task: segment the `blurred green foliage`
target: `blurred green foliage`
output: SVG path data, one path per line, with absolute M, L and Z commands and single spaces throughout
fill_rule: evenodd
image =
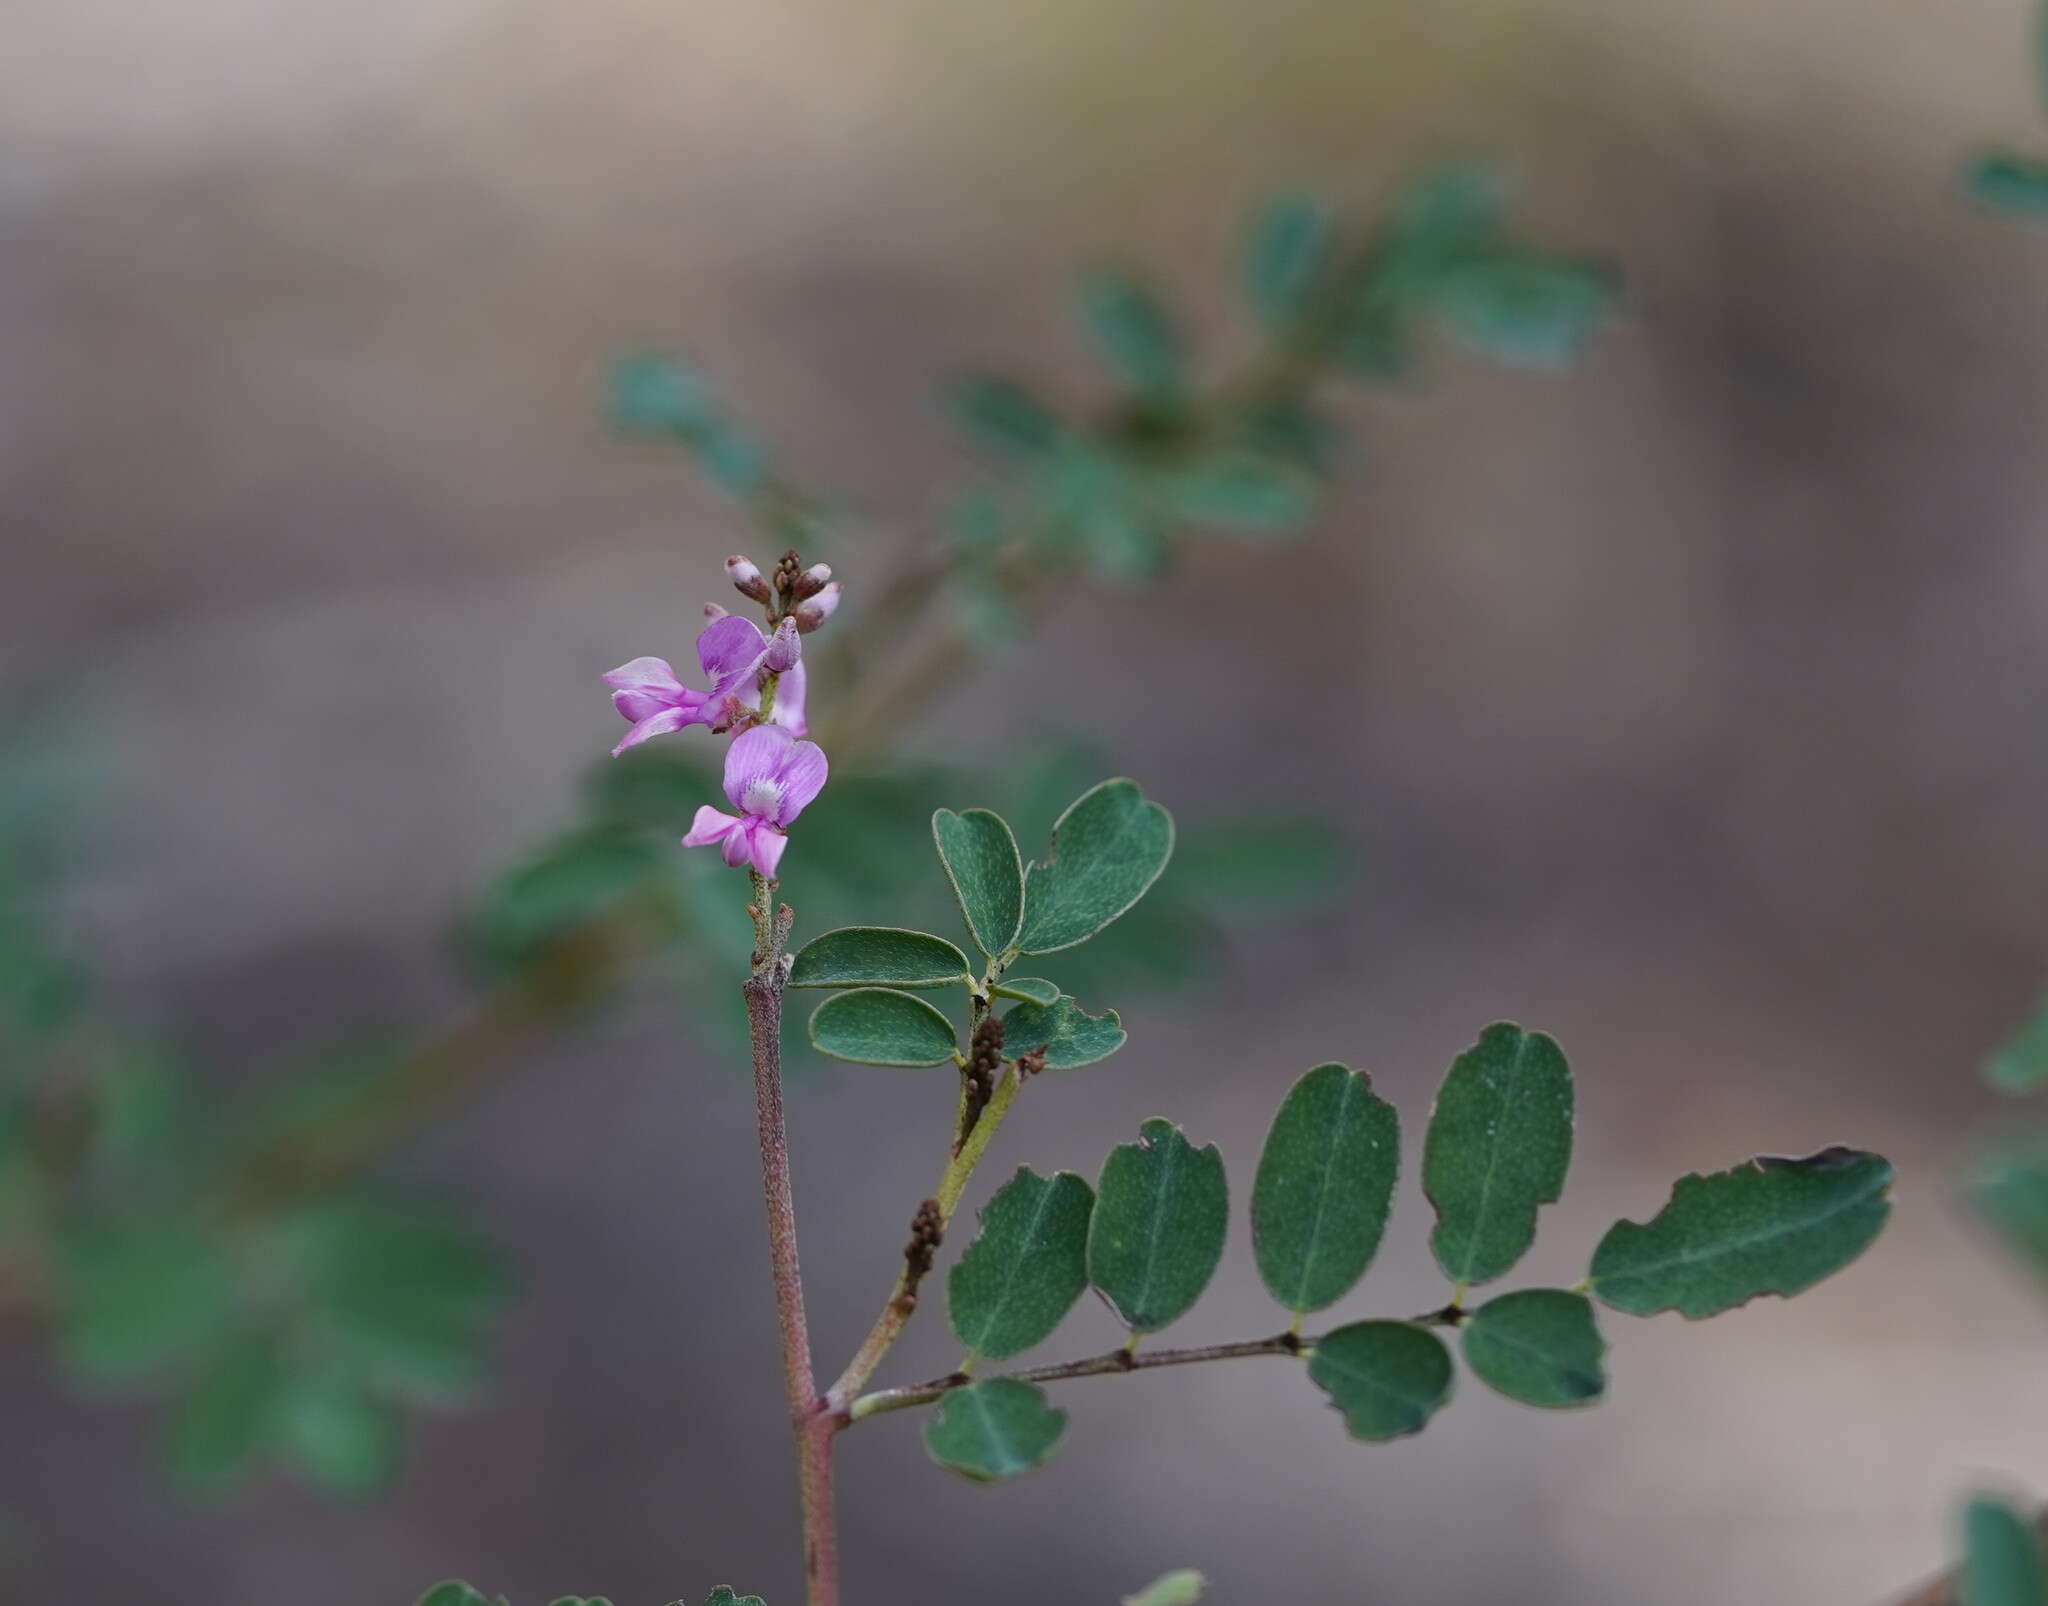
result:
M 73 804 L 33 810 L 0 795 L 0 1303 L 42 1320 L 64 1372 L 83 1388 L 150 1392 L 165 1401 L 167 1462 L 183 1486 L 214 1490 L 271 1461 L 349 1494 L 386 1486 L 399 1466 L 404 1407 L 468 1398 L 509 1282 L 494 1251 L 439 1205 L 396 1198 L 362 1181 L 384 1154 L 514 1057 L 520 1036 L 589 1014 L 646 974 L 684 983 L 690 1022 L 735 1047 L 745 1036 L 734 976 L 751 940 L 742 898 L 717 858 L 675 848 L 697 805 L 719 794 L 711 743 L 664 742 L 594 766 L 579 817 L 491 880 L 457 922 L 459 945 L 480 987 L 475 1015 L 448 1028 L 282 1070 L 257 1099 L 223 1104 L 161 1039 L 117 1027 L 93 1008 L 88 972 L 57 934 L 49 826 Z M 854 922 L 942 925 L 952 901 L 929 857 L 935 807 L 994 803 L 1036 842 L 1085 783 L 1111 766 L 1058 740 L 987 771 L 890 753 L 916 702 L 974 673 L 962 650 L 997 652 L 1022 639 L 1068 579 L 1153 584 L 1185 537 L 1217 532 L 1266 542 L 1303 532 L 1346 463 L 1342 428 L 1319 394 L 1330 381 L 1411 379 L 1436 330 L 1509 361 L 1549 367 L 1577 353 L 1614 303 L 1614 278 L 1598 264 L 1541 249 L 1510 225 L 1499 181 L 1476 167 L 1428 174 L 1368 228 L 1314 197 L 1283 197 L 1260 211 L 1243 242 L 1241 278 L 1254 344 L 1228 371 L 1213 375 L 1167 298 L 1143 275 L 1106 267 L 1081 281 L 1080 320 L 1114 387 L 1107 402 L 1066 409 L 1015 376 L 966 378 L 948 391 L 955 420 L 988 459 L 988 471 L 953 501 L 928 554 L 891 581 L 859 575 L 836 632 L 847 662 L 905 641 L 919 648 L 901 692 L 870 710 L 866 745 L 807 814 L 785 884 L 809 934 Z M 1200 818 L 1184 823 L 1173 866 L 1121 926 L 1125 940 L 1058 953 L 1043 967 L 1065 995 L 1186 986 L 1213 971 L 1239 923 L 1296 911 L 1345 891 L 1341 844 L 1316 820 Z M 792 485 L 701 372 L 648 353 L 615 370 L 609 407 L 621 428 L 680 445 L 760 529 L 815 556 L 835 538 L 828 505 Z M 814 718 L 841 692 L 873 695 L 865 668 L 833 680 L 827 652 L 813 694 Z
M 2048 156 L 2006 148 L 1993 148 L 1977 154 L 1966 162 L 1963 177 L 1967 191 L 1977 202 L 2004 214 L 2037 220 L 2048 218 Z M 2037 82 L 2044 98 L 2048 100 L 2048 5 L 2037 8 L 2034 44 L 2034 59 Z
M 0 1302 L 39 1315 L 61 1373 L 86 1394 L 150 1395 L 165 1401 L 162 1446 L 167 1467 L 182 1488 L 212 1492 L 265 1462 L 281 1462 L 340 1494 L 374 1494 L 398 1471 L 406 1404 L 446 1405 L 472 1396 L 482 1379 L 489 1327 L 510 1293 L 499 1256 L 445 1207 L 358 1185 L 246 1220 L 229 1207 L 221 1184 L 268 1131 L 275 1114 L 206 1096 L 169 1043 L 118 1026 L 97 1011 L 87 970 L 63 941 L 55 915 L 66 799 L 51 794 L 38 809 L 0 808 L 0 1043 Z M 291 1085 L 300 1097 L 322 1085 L 311 1079 Z

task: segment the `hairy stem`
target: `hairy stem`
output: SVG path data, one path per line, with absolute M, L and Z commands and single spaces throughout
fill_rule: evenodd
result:
M 848 1365 L 826 1394 L 827 1409 L 840 1414 L 873 1374 L 907 1324 L 916 1307 L 908 1266 L 899 1272 L 887 1301 Z M 1007 1066 L 989 1102 L 965 1140 L 949 1158 L 933 1194 L 941 1232 L 950 1222 L 967 1184 L 1015 1098 L 1023 1081 L 1014 1064 Z
M 830 1417 L 819 1397 L 812 1366 L 799 1264 L 782 1088 L 781 1039 L 784 989 L 788 972 L 787 941 L 794 915 L 788 906 L 775 907 L 776 882 L 749 871 L 756 939 L 750 974 L 744 986 L 750 1029 L 763 1186 L 784 1379 L 798 1461 L 807 1606 L 838 1606 L 838 1574 L 833 1469 L 834 1437 Z

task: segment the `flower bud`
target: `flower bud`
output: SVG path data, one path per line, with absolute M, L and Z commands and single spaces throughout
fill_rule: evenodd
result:
M 744 556 L 735 554 L 727 559 L 725 565 L 728 576 L 739 592 L 757 602 L 768 603 L 772 595 L 757 565 Z
M 794 618 L 798 629 L 806 633 L 815 630 L 829 618 L 839 604 L 844 589 L 839 582 L 834 581 L 826 584 L 812 597 L 800 604 L 795 611 Z
M 763 661 L 764 667 L 770 671 L 779 674 L 786 672 L 796 665 L 801 655 L 801 645 L 797 622 L 794 618 L 785 618 L 777 627 L 769 641 Z
M 791 595 L 795 589 L 801 574 L 801 562 L 798 554 L 793 548 L 786 551 L 778 561 L 773 577 L 773 584 L 775 591 L 785 596 Z
M 829 565 L 821 562 L 813 565 L 803 571 L 795 583 L 793 594 L 799 601 L 814 596 L 830 581 L 832 572 Z
M 728 616 L 728 610 L 716 603 L 705 603 L 703 609 L 704 618 L 708 621 L 713 621 Z

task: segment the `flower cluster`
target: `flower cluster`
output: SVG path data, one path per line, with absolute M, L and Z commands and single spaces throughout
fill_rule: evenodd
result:
M 713 604 L 705 609 L 710 621 L 696 639 L 697 657 L 707 688 L 685 686 L 667 659 L 638 657 L 605 675 L 614 706 L 630 724 L 613 757 L 651 738 L 702 724 L 715 734 L 737 733 L 725 756 L 724 790 L 737 815 L 700 807 L 684 845 L 720 845 L 728 865 L 746 865 L 772 879 L 787 843 L 786 828 L 821 789 L 829 772 L 826 756 L 807 736 L 807 680 L 801 638 L 825 624 L 839 603 L 841 587 L 824 563 L 803 567 L 794 551 L 785 554 L 769 577 L 743 555 L 727 559 L 726 571 L 739 593 L 763 606 L 767 629 Z

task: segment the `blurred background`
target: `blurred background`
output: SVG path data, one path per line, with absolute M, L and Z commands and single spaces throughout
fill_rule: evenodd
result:
M 1318 815 L 1346 841 L 1345 897 L 1243 928 L 1198 987 L 1115 995 L 1134 1041 L 1111 1063 L 1031 1089 L 975 1198 L 1019 1162 L 1083 1171 L 1157 1112 L 1224 1146 L 1240 1196 L 1278 1096 L 1312 1062 L 1366 1065 L 1417 1137 L 1438 1077 L 1489 1020 L 1555 1033 L 1581 1079 L 1578 1164 L 1525 1272 L 1570 1280 L 1608 1221 L 1653 1213 L 1676 1174 L 1845 1140 L 1900 1165 L 1892 1229 L 1838 1281 L 1701 1324 L 1611 1317 L 1612 1397 L 1586 1414 L 1542 1415 L 1470 1388 L 1421 1439 L 1362 1447 L 1289 1368 L 1255 1362 L 1068 1386 L 1069 1442 L 1043 1474 L 985 1489 L 926 1466 L 911 1416 L 884 1418 L 846 1441 L 845 1553 L 854 1600 L 1109 1600 L 1175 1565 L 1209 1573 L 1217 1601 L 1878 1602 L 1942 1563 L 1956 1494 L 1983 1477 L 2048 1485 L 2048 1312 L 1957 1207 L 1955 1168 L 1995 1112 L 1975 1073 L 2046 972 L 2048 237 L 1967 205 L 1955 167 L 1983 139 L 2038 134 L 2028 8 L 2013 0 L 1678 4 L 1673 0 L 1177 0 L 700 4 L 73 0 L 11 9 L 0 67 L 0 336 L 7 527 L 0 681 L 93 777 L 59 908 L 114 1020 L 171 1036 L 220 1098 L 357 1028 L 431 1025 L 467 997 L 447 929 L 503 862 L 575 818 L 579 777 L 619 734 L 597 676 L 637 653 L 684 659 L 726 552 L 770 546 L 677 452 L 615 434 L 602 403 L 611 360 L 650 342 L 688 351 L 793 475 L 852 511 L 830 554 L 849 592 L 837 629 L 967 470 L 932 395 L 959 368 L 995 363 L 1073 401 L 1101 390 L 1067 306 L 1076 265 L 1147 265 L 1215 353 L 1244 338 L 1226 286 L 1249 205 L 1304 184 L 1369 214 L 1425 163 L 1478 154 L 1514 174 L 1523 225 L 1621 270 L 1625 310 L 1568 372 L 1528 373 L 1445 346 L 1408 388 L 1340 393 L 1355 462 L 1302 544 L 1199 543 L 1156 588 L 1076 587 L 1033 648 L 978 670 L 898 737 L 914 754 L 1001 765 L 1072 735 L 1182 813 Z M 398 1155 L 388 1174 L 459 1201 L 506 1248 L 521 1285 L 480 1406 L 422 1418 L 390 1498 L 339 1502 L 279 1476 L 197 1506 L 165 1489 L 144 1404 L 81 1397 L 24 1323 L 0 1353 L 0 1599 L 399 1603 L 451 1573 L 527 1602 L 574 1590 L 651 1603 L 730 1583 L 795 1600 L 794 1524 L 744 1078 L 726 1040 L 654 985 L 603 1017 L 509 1050 L 485 1090 Z M 832 1364 L 865 1327 L 943 1145 L 952 1097 L 914 1072 L 815 1075 L 791 1111 L 816 1344 Z M 1411 1177 L 1379 1267 L 1341 1313 L 1403 1315 L 1440 1299 Z M 1241 1228 L 1186 1342 L 1270 1328 Z M 886 1374 L 903 1382 L 954 1363 L 941 1323 L 923 1321 Z M 1051 1353 L 1107 1348 L 1111 1319 L 1090 1304 Z

